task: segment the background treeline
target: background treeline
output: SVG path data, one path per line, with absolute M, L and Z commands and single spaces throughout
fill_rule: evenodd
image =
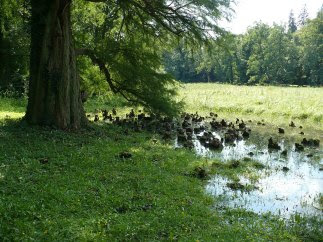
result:
M 249 28 L 245 34 L 241 35 L 236 35 L 230 34 L 223 37 L 214 42 L 207 48 L 200 48 L 196 50 L 187 50 L 184 43 L 180 43 L 176 49 L 164 53 L 165 70 L 172 73 L 176 79 L 185 82 L 215 82 L 237 84 L 246 84 L 251 85 L 260 84 L 264 85 L 268 84 L 311 85 L 322 85 L 323 81 L 322 77 L 323 73 L 322 65 L 323 45 L 323 13 L 322 8 L 318 13 L 316 18 L 312 20 L 308 19 L 308 14 L 304 7 L 296 22 L 293 12 L 290 13 L 288 26 L 280 25 L 269 26 L 260 22 Z

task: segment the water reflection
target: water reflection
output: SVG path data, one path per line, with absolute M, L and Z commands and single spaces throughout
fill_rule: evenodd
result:
M 223 161 L 234 160 L 238 160 L 249 157 L 260 162 L 271 170 L 259 171 L 263 176 L 256 185 L 258 189 L 249 192 L 239 191 L 235 191 L 227 186 L 228 180 L 220 176 L 216 176 L 211 179 L 206 187 L 207 192 L 215 196 L 223 198 L 223 205 L 238 208 L 244 208 L 259 213 L 269 212 L 286 217 L 296 213 L 311 215 L 322 215 L 322 209 L 316 201 L 319 196 L 323 194 L 323 175 L 320 169 L 323 165 L 322 150 L 318 148 L 307 148 L 303 153 L 295 152 L 294 140 L 280 139 L 279 144 L 288 153 L 284 154 L 280 151 L 270 152 L 267 148 L 267 139 L 258 135 L 254 132 L 250 139 L 237 141 L 230 145 L 224 143 L 224 147 L 222 151 L 218 152 L 213 151 L 202 145 L 194 133 L 193 136 L 194 149 L 197 154 L 204 157 L 213 158 L 217 158 Z M 247 179 L 240 177 L 240 183 L 244 185 L 251 184 Z M 220 139 L 224 135 L 220 132 L 213 132 L 214 136 Z M 175 140 L 175 146 L 182 146 Z

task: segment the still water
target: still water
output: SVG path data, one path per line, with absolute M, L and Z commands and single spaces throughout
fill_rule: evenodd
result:
M 268 168 L 260 171 L 262 178 L 255 184 L 257 189 L 248 192 L 237 190 L 233 190 L 227 186 L 228 180 L 220 176 L 215 176 L 210 179 L 206 187 L 206 191 L 218 198 L 222 198 L 223 204 L 217 204 L 217 206 L 227 206 L 235 208 L 243 208 L 258 213 L 265 213 L 269 212 L 284 217 L 289 217 L 293 214 L 312 215 L 322 216 L 322 208 L 318 201 L 323 194 L 323 152 L 321 148 L 305 148 L 305 152 L 296 152 L 294 144 L 302 139 L 304 136 L 287 136 L 277 135 L 274 131 L 267 127 L 262 127 L 266 132 L 257 127 L 253 127 L 250 138 L 247 140 L 236 141 L 231 145 L 223 143 L 224 147 L 222 151 L 217 152 L 204 147 L 197 138 L 197 134 L 193 134 L 194 151 L 197 155 L 209 158 L 215 158 L 224 162 L 231 160 L 238 160 L 249 157 L 260 162 Z M 282 155 L 280 151 L 270 152 L 267 147 L 269 137 L 274 137 L 279 143 L 283 150 L 287 150 L 287 155 Z M 245 185 L 250 184 L 249 180 L 240 176 L 240 184 Z M 213 132 L 213 136 L 220 138 L 224 136 L 221 131 Z M 317 138 L 322 138 L 322 132 L 313 132 Z M 179 147 L 182 145 L 175 139 L 175 146 Z

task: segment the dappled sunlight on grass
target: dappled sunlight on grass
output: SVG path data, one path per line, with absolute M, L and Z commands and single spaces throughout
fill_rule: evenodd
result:
M 25 112 L 27 101 L 25 98 L 20 98 L 16 99 L 12 98 L 7 98 L 1 97 L 0 100 L 0 112 Z
M 18 119 L 23 117 L 25 113 L 23 112 L 4 112 L 0 111 L 0 120 L 3 119 Z

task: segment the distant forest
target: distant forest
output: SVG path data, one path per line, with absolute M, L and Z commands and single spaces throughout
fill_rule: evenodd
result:
M 323 70 L 322 66 L 323 44 L 323 13 L 322 8 L 317 14 L 315 19 L 308 19 L 308 14 L 305 6 L 299 15 L 296 19 L 292 11 L 289 16 L 289 21 L 287 26 L 275 24 L 273 27 L 260 22 L 249 28 L 245 34 L 239 35 L 228 34 L 218 39 L 207 48 L 198 48 L 195 50 L 187 49 L 184 42 L 180 43 L 176 49 L 164 53 L 164 62 L 166 71 L 172 74 L 176 79 L 186 83 L 197 82 L 212 82 L 251 85 L 261 84 L 262 85 L 302 85 L 321 86 L 323 83 Z

